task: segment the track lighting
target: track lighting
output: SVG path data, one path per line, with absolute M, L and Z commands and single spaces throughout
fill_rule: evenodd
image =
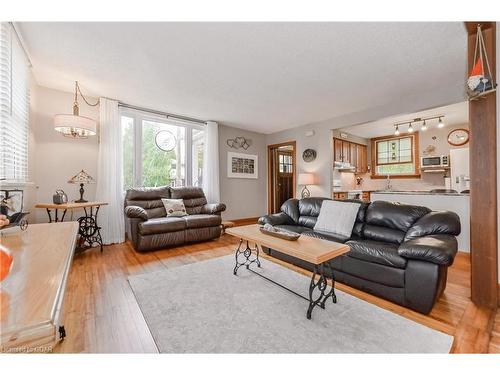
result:
M 413 133 L 414 131 L 413 126 L 412 128 L 412 123 L 409 124 L 408 133 Z
M 445 125 L 443 122 L 441 117 L 439 117 L 438 129 L 439 128 L 443 128 Z
M 399 128 L 397 124 L 396 126 L 395 133 L 394 133 L 397 137 L 400 133 Z
M 421 129 L 422 131 L 426 131 L 428 129 L 426 123 L 426 122 L 424 119 Z

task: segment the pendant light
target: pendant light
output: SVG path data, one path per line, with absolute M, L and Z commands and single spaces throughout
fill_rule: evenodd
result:
M 445 125 L 443 122 L 441 117 L 439 117 L 438 128 L 443 128 Z
M 428 129 L 426 123 L 426 122 L 424 119 L 421 129 L 422 131 L 426 131 Z
M 76 138 L 86 138 L 90 136 L 96 135 L 97 128 L 97 124 L 95 120 L 91 118 L 79 115 L 78 92 L 87 105 L 92 106 L 96 106 L 99 104 L 99 100 L 93 104 L 88 102 L 81 92 L 78 82 L 77 80 L 75 83 L 75 91 L 73 107 L 73 114 L 58 114 L 54 116 L 54 129 L 67 137 Z
M 412 123 L 409 124 L 408 133 L 413 133 L 414 131 L 413 126 L 412 128 Z
M 395 126 L 395 130 L 394 134 L 395 136 L 399 136 L 400 133 L 398 125 Z

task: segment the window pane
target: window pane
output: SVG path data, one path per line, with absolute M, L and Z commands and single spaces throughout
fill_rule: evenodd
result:
M 192 185 L 194 186 L 203 187 L 203 172 L 204 158 L 205 136 L 205 130 L 193 129 L 192 132 Z
M 185 150 L 185 127 L 158 122 L 143 120 L 142 125 L 142 178 L 143 186 L 151 187 L 167 185 L 174 186 L 184 186 L 186 182 L 185 179 L 185 165 L 186 161 Z
M 124 187 L 124 191 L 134 186 L 134 119 L 126 116 L 122 116 L 121 119 L 122 132 L 123 154 L 123 169 Z
M 414 174 L 415 172 L 415 168 L 414 164 L 410 163 L 407 163 L 403 164 L 399 164 L 381 165 L 377 166 L 377 174 L 384 175 L 410 174 Z

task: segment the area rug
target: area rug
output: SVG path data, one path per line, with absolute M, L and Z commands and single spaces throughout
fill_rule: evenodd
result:
M 158 348 L 161 353 L 448 353 L 453 341 L 453 337 L 407 319 L 350 295 L 336 290 L 338 303 L 327 302 L 326 309 L 314 308 L 311 321 L 305 318 L 308 302 L 241 267 L 237 276 L 233 276 L 234 256 L 226 256 L 157 272 L 131 276 L 129 282 Z M 260 272 L 307 297 L 310 278 L 269 261 L 262 260 Z

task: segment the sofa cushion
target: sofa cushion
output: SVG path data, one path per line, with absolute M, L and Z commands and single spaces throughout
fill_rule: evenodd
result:
M 322 202 L 321 211 L 314 229 L 318 231 L 329 232 L 340 237 L 350 238 L 356 220 L 360 205 L 359 203 L 337 201 L 333 200 L 326 200 Z
M 398 244 L 388 243 L 370 240 L 358 240 L 352 241 L 352 240 L 345 243 L 350 246 L 350 251 L 347 256 L 370 262 L 381 264 L 383 265 L 402 269 L 406 267 L 407 260 L 398 254 Z
M 375 201 L 368 206 L 366 213 L 366 223 L 371 225 L 391 228 L 405 232 L 419 219 L 431 211 L 429 208 L 418 206 L 382 201 Z
M 162 198 L 162 201 L 166 211 L 167 217 L 179 217 L 186 216 L 187 214 L 186 209 L 184 203 L 182 199 L 170 199 Z
M 201 214 L 196 215 L 189 215 L 182 218 L 186 221 L 187 228 L 191 229 L 192 228 L 200 228 L 213 226 L 217 226 L 221 224 L 221 218 L 219 215 Z
M 335 242 L 344 243 L 348 240 L 349 240 L 349 237 L 347 237 L 332 233 L 328 232 L 320 231 L 313 230 L 315 231 L 304 231 L 303 234 L 312 237 L 316 238 Z
M 164 233 L 170 232 L 181 231 L 186 229 L 186 222 L 183 217 L 161 217 L 159 218 L 153 218 L 139 224 L 139 234 L 146 235 Z
M 183 199 L 186 210 L 189 215 L 200 214 L 203 208 L 207 203 L 205 195 L 202 188 L 196 187 L 171 187 L 170 189 L 171 197 L 175 199 Z
M 376 241 L 393 243 L 395 244 L 399 244 L 403 242 L 405 236 L 405 232 L 399 230 L 386 227 L 366 224 L 363 229 L 363 236 L 364 238 Z
M 291 198 L 293 199 L 289 199 L 283 203 L 280 209 L 280 210 L 286 214 L 292 219 L 295 224 L 297 224 L 300 216 L 299 211 L 298 204 L 299 200 L 297 199 Z

